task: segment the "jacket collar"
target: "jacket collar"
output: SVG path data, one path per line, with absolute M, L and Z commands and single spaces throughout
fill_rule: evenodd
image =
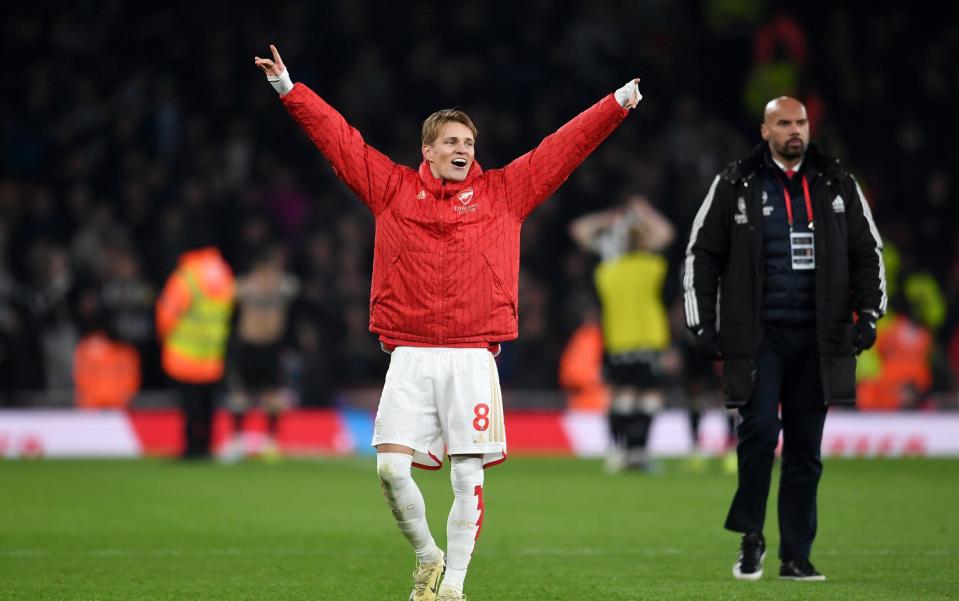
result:
M 822 155 L 810 145 L 799 166 L 796 171 L 811 182 L 820 172 L 819 166 L 821 161 Z M 783 171 L 779 165 L 772 156 L 768 148 L 768 145 L 764 144 L 762 152 L 763 167 L 767 170 L 772 173 L 775 178 L 780 181 L 785 181 L 782 175 Z
M 734 169 L 728 170 L 729 179 L 734 181 L 740 178 L 745 178 L 757 172 L 767 161 L 774 166 L 770 157 L 767 141 L 762 141 L 754 147 L 750 154 L 740 161 L 733 164 Z M 811 171 L 831 175 L 835 175 L 843 170 L 838 160 L 821 152 L 816 145 L 811 143 L 807 149 L 803 162 L 803 169 L 810 168 Z
M 461 182 L 444 182 L 442 179 L 434 177 L 430 169 L 428 161 L 422 161 L 418 170 L 419 179 L 427 190 L 436 198 L 445 198 L 462 190 L 470 186 L 484 172 L 478 162 L 474 160 L 466 179 Z

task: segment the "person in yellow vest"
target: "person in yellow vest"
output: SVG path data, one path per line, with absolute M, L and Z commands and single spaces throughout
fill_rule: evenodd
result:
M 184 420 L 184 446 L 182 454 L 183 458 L 208 458 L 210 454 L 215 393 L 224 373 L 224 362 L 235 295 L 235 279 L 232 271 L 216 247 L 207 246 L 187 251 L 181 255 L 177 267 L 166 283 L 157 303 L 156 312 L 157 329 L 162 345 L 162 366 L 167 375 L 175 382 L 180 393 Z
M 602 326 L 605 355 L 605 376 L 611 387 L 609 422 L 612 445 L 607 464 L 608 471 L 618 471 L 625 468 L 654 472 L 656 465 L 648 456 L 647 444 L 654 416 L 663 404 L 662 386 L 666 376 L 679 368 L 679 357 L 671 347 L 669 320 L 663 298 L 663 286 L 668 267 L 667 259 L 662 254 L 675 238 L 675 230 L 671 223 L 656 210 L 645 196 L 637 195 L 629 198 L 622 207 L 585 215 L 575 220 L 570 227 L 571 236 L 582 248 L 598 254 L 600 258 L 594 277 L 602 311 Z

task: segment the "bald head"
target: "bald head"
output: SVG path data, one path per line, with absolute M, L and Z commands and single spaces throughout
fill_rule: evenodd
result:
M 805 106 L 799 101 L 794 98 L 787 96 L 782 96 L 769 101 L 766 106 L 764 112 L 764 123 L 769 124 L 771 120 L 775 119 L 781 114 L 796 114 L 801 113 L 805 119 L 806 111 Z
M 782 96 L 767 103 L 764 113 L 764 120 L 761 126 L 762 138 L 768 142 L 773 157 L 788 167 L 797 164 L 803 157 L 809 142 L 809 124 L 805 107 L 802 103 L 795 99 L 787 96 Z

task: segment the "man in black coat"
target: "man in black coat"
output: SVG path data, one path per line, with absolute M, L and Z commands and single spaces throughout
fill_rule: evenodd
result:
M 809 125 L 804 105 L 792 98 L 782 96 L 767 103 L 761 130 L 763 140 L 750 155 L 729 165 L 714 180 L 692 226 L 684 268 L 684 306 L 687 325 L 703 353 L 723 362 L 726 403 L 741 412 L 738 452 L 739 483 L 724 527 L 744 534 L 733 574 L 738 579 L 757 580 L 762 577 L 765 542 L 762 534 L 772 469 L 780 430 L 784 431 L 778 511 L 780 534 L 781 579 L 825 580 L 808 560 L 817 528 L 816 493 L 822 470 L 820 447 L 828 404 L 854 405 L 856 355 L 875 344 L 876 322 L 885 311 L 887 301 L 881 239 L 860 186 L 841 164 L 809 145 Z

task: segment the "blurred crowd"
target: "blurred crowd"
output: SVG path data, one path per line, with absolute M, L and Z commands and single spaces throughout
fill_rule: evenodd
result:
M 502 166 L 600 97 L 638 75 L 645 98 L 636 112 L 523 227 L 519 340 L 505 345 L 499 366 L 506 389 L 557 389 L 561 350 L 594 306 L 593 259 L 575 248 L 566 224 L 585 212 L 614 205 L 635 192 L 647 195 L 677 227 L 665 300 L 675 305 L 680 265 L 690 225 L 714 174 L 757 142 L 761 110 L 767 100 L 784 93 L 799 97 L 809 108 L 814 142 L 849 165 L 866 191 L 886 245 L 891 297 L 899 318 L 891 320 L 885 348 L 894 355 L 910 348 L 907 393 L 875 403 L 910 407 L 955 407 L 959 364 L 959 239 L 953 233 L 956 222 L 956 159 L 947 117 L 959 94 L 959 24 L 902 6 L 858 11 L 847 7 L 759 2 L 577 2 L 536 0 L 520 3 L 289 2 L 266 8 L 245 3 L 151 4 L 88 1 L 18 6 L 4 13 L 0 46 L 13 61 L 0 108 L 0 405 L 23 405 L 34 391 L 71 391 L 78 343 L 97 331 L 138 351 L 142 390 L 167 388 L 159 363 L 153 311 L 158 293 L 182 251 L 210 235 L 238 275 L 248 272 L 256 254 L 279 243 L 287 270 L 300 282 L 282 345 L 285 380 L 304 406 L 330 405 L 339 390 L 377 386 L 389 361 L 367 329 L 373 222 L 366 210 L 340 182 L 285 112 L 252 60 L 276 43 L 295 81 L 305 82 L 341 111 L 372 145 L 402 164 L 418 165 L 420 120 L 439 107 L 465 108 L 479 128 L 476 158 L 485 169 Z M 883 343 L 863 367 L 864 386 L 883 378 Z M 677 319 L 676 344 L 684 343 Z

